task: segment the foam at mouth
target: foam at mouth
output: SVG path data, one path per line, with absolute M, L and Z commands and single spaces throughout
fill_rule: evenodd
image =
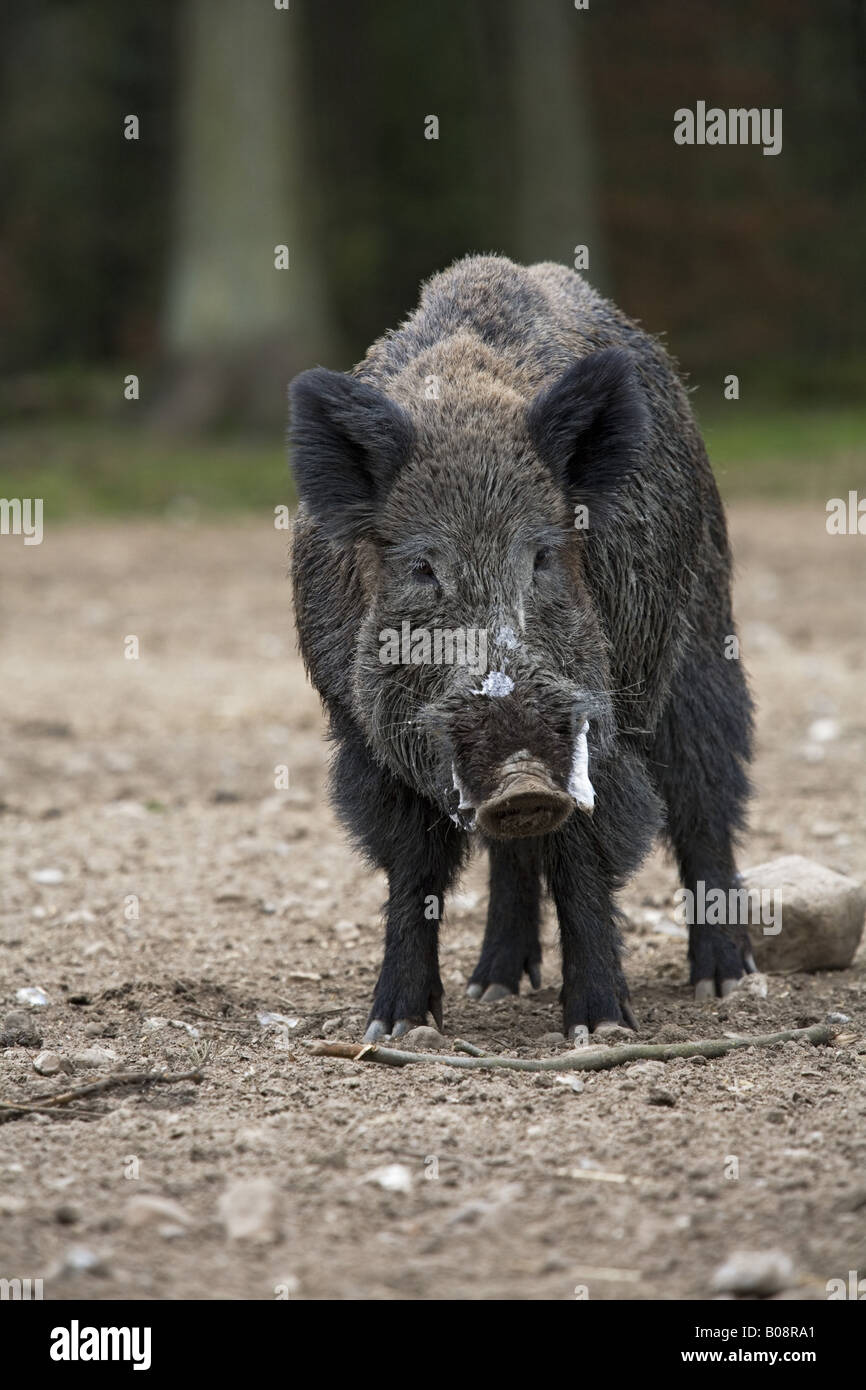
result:
M 589 755 L 587 737 L 589 723 L 586 719 L 577 735 L 567 790 L 579 809 L 591 814 L 594 808 L 595 798 L 594 789 L 589 779 L 588 768 L 588 759 Z

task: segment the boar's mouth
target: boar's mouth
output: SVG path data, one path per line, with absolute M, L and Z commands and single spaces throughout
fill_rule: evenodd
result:
M 547 768 L 525 751 L 508 759 L 500 768 L 496 790 L 477 808 L 477 825 L 484 833 L 494 838 L 515 838 L 546 835 L 557 829 L 574 810 L 575 800 L 555 785 Z

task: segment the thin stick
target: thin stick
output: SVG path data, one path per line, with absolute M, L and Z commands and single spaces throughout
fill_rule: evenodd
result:
M 614 1047 L 588 1047 L 547 1059 L 523 1059 L 496 1055 L 466 1056 L 443 1055 L 436 1053 L 408 1052 L 372 1044 L 355 1044 L 335 1042 L 315 1042 L 307 1044 L 311 1054 L 357 1061 L 370 1061 L 392 1066 L 402 1066 L 414 1063 L 433 1063 L 465 1069 L 503 1069 L 538 1072 L 605 1070 L 630 1062 L 644 1059 L 664 1061 L 691 1056 L 719 1057 L 735 1050 L 752 1047 L 768 1047 L 793 1040 L 819 1045 L 832 1041 L 833 1029 L 826 1025 L 815 1025 L 808 1028 L 791 1030 L 768 1035 L 748 1035 L 695 1042 L 667 1044 L 630 1044 Z
M 204 1079 L 200 1069 L 180 1073 L 146 1072 L 115 1073 L 100 1081 L 89 1083 L 57 1095 L 28 1097 L 19 1104 L 12 1102 L 0 1101 L 0 1106 L 5 1110 L 22 1112 L 34 1109 L 51 1110 L 87 1096 L 101 1093 L 118 1087 L 131 1085 L 146 1086 L 153 1084 L 172 1084 L 184 1081 L 192 1081 L 198 1084 Z

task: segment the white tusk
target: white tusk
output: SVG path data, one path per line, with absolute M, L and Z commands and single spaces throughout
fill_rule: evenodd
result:
M 588 769 L 589 753 L 587 739 L 589 723 L 585 720 L 576 738 L 573 759 L 567 789 L 579 809 L 591 814 L 594 808 L 595 798 L 594 790 L 589 778 Z

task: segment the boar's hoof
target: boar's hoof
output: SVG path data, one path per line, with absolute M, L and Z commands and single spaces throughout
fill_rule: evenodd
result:
M 545 835 L 557 829 L 574 810 L 573 799 L 554 784 L 547 770 L 538 762 L 515 758 L 502 766 L 498 788 L 477 810 L 477 824 L 484 833 L 495 838 L 513 838 Z
M 387 1024 L 383 1020 L 377 1019 L 373 1019 L 369 1024 L 364 1034 L 363 1039 L 363 1043 L 376 1043 L 391 1035 Z
M 480 997 L 480 1002 L 489 1004 L 498 1002 L 506 998 L 513 997 L 516 992 L 504 984 L 496 983 L 489 984 Z
M 370 1022 L 365 1032 L 363 1039 L 364 1043 L 376 1043 L 388 1038 L 398 1039 L 416 1027 L 423 1026 L 426 1020 L 417 1018 L 404 1018 L 396 1020 L 392 1026 L 382 1019 L 375 1019 Z

